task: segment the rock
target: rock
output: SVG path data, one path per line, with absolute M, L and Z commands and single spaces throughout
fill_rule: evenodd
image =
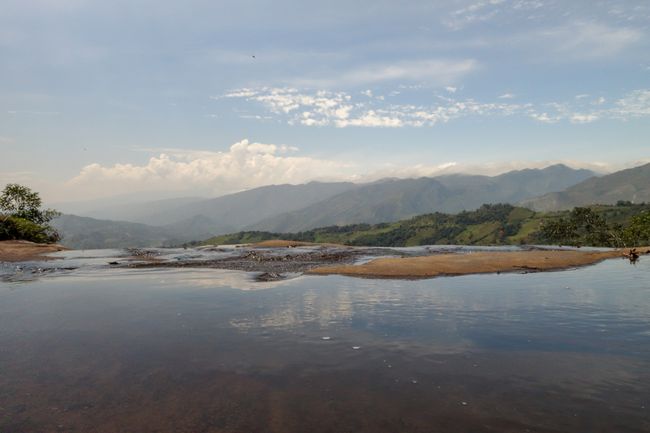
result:
M 287 278 L 280 273 L 272 272 L 265 272 L 260 274 L 256 277 L 256 281 L 263 282 L 274 281 L 278 281 Z

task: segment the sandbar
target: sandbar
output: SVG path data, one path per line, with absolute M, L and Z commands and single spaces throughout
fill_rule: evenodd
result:
M 69 249 L 59 244 L 42 244 L 19 240 L 9 240 L 7 241 L 0 241 L 0 261 L 9 262 L 16 262 L 36 260 L 47 260 L 52 258 L 42 257 L 45 254 Z
M 629 258 L 630 249 L 602 251 L 572 250 L 538 250 L 507 252 L 479 252 L 431 255 L 426 256 L 399 258 L 380 258 L 361 265 L 341 265 L 317 267 L 307 272 L 311 274 L 327 275 L 334 274 L 373 278 L 393 278 L 402 279 L 490 273 L 513 272 L 536 272 L 567 269 L 589 265 L 613 258 Z M 650 253 L 650 247 L 636 248 L 636 252 L 641 255 Z

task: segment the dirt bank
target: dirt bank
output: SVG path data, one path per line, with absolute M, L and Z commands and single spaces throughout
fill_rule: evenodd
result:
M 427 278 L 446 275 L 461 275 L 487 273 L 528 271 L 533 272 L 566 269 L 593 264 L 610 258 L 627 257 L 629 249 L 597 252 L 591 251 L 562 251 L 540 250 L 509 252 L 479 252 L 460 254 L 444 254 L 418 257 L 396 258 L 381 258 L 362 265 L 347 265 L 319 267 L 308 271 L 308 273 L 324 275 L 335 274 L 375 278 Z M 650 247 L 635 249 L 641 255 L 649 253 Z
M 66 250 L 69 249 L 57 244 L 40 244 L 27 241 L 20 241 L 15 240 L 11 241 L 0 241 L 0 261 L 11 262 L 17 262 L 35 260 L 46 260 L 50 258 L 44 257 L 43 254 Z

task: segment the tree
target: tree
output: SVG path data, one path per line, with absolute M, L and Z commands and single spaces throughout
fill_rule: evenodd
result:
M 0 239 L 22 239 L 37 242 L 55 242 L 60 238 L 58 233 L 48 223 L 54 218 L 61 214 L 53 209 L 41 209 L 42 202 L 38 193 L 33 191 L 29 188 L 18 184 L 7 184 L 0 196 Z
M 18 184 L 7 184 L 0 196 L 0 212 L 13 217 L 25 219 L 37 224 L 46 224 L 54 218 L 61 214 L 57 211 L 50 209 L 41 210 L 42 201 L 38 193 L 33 191 L 29 188 Z
M 624 232 L 624 237 L 630 246 L 637 246 L 650 243 L 650 212 L 644 212 L 633 217 Z

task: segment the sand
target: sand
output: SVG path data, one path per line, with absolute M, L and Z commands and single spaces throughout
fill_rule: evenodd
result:
M 569 251 L 547 250 L 520 251 L 514 252 L 478 252 L 462 254 L 443 254 L 419 257 L 399 258 L 387 258 L 377 259 L 362 265 L 349 265 L 318 267 L 308 273 L 324 275 L 334 274 L 363 277 L 378 278 L 428 278 L 449 275 L 460 275 L 503 272 L 520 272 L 525 271 L 534 272 L 566 269 L 594 264 L 607 259 L 626 257 L 630 249 L 602 251 L 598 252 L 574 250 Z M 650 247 L 636 248 L 637 253 L 644 254 L 650 253 Z
M 0 241 L 0 261 L 11 262 L 17 262 L 35 260 L 47 260 L 52 258 L 44 257 L 41 255 L 45 254 L 69 249 L 58 244 L 40 244 L 27 241 L 13 240 L 11 241 Z

